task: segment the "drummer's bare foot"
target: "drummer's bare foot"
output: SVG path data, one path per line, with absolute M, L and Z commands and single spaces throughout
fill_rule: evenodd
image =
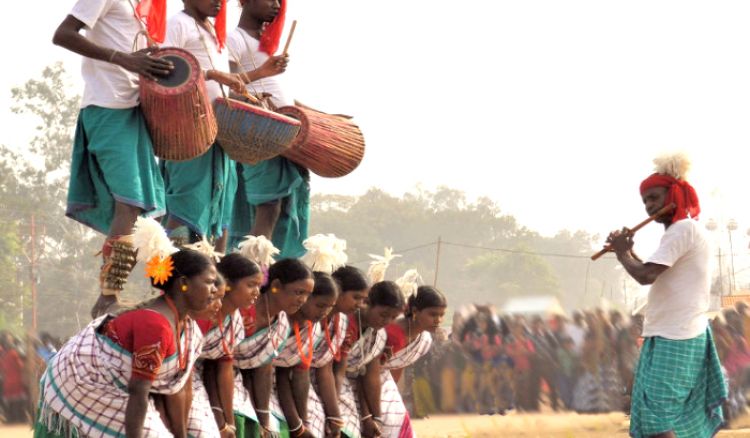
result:
M 119 304 L 117 295 L 99 295 L 99 296 L 94 306 L 92 307 L 91 312 L 92 319 L 95 319 L 100 316 L 108 312 Z

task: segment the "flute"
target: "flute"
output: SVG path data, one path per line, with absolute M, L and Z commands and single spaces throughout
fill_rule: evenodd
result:
M 666 205 L 654 214 L 631 229 L 629 230 L 633 234 L 645 226 L 659 217 L 667 214 L 673 211 L 676 207 L 675 203 L 670 203 L 672 204 Z M 595 254 L 591 256 L 591 260 L 596 260 L 608 252 L 612 251 L 612 246 L 608 244 L 604 246 L 604 248 Z

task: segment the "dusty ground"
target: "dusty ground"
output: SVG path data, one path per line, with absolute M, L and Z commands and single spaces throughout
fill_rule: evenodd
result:
M 504 416 L 444 416 L 434 417 L 427 420 L 416 420 L 414 424 L 417 435 L 421 438 L 484 438 L 497 437 L 520 438 L 623 438 L 628 437 L 628 418 L 622 414 L 580 415 L 574 413 L 552 414 L 511 414 Z M 750 416 L 739 420 L 735 426 L 739 429 L 722 431 L 716 436 L 720 438 L 741 437 L 750 437 Z
M 593 415 L 579 415 L 570 413 L 558 414 L 523 414 L 517 415 L 512 413 L 506 416 L 438 416 L 425 420 L 415 420 L 414 425 L 419 438 L 493 438 L 498 437 L 519 438 L 627 438 L 627 418 L 621 414 Z M 750 437 L 750 415 L 738 420 L 734 430 L 723 430 L 716 436 L 720 438 Z M 32 436 L 31 430 L 25 426 L 0 426 L 0 438 L 28 438 Z

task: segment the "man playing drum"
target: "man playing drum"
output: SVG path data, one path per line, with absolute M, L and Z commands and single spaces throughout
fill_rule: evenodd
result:
M 711 249 L 705 228 L 695 220 L 700 212 L 699 202 L 695 190 L 684 178 L 689 166 L 687 159 L 680 155 L 656 158 L 657 171 L 641 183 L 640 192 L 648 214 L 653 215 L 667 205 L 674 204 L 672 212 L 655 219 L 666 229 L 656 252 L 644 263 L 633 252 L 633 233 L 628 229 L 612 232 L 607 239 L 621 264 L 632 277 L 642 285 L 650 285 L 643 330 L 644 343 L 636 370 L 632 399 L 630 433 L 633 437 L 712 437 L 722 423 L 721 403 L 727 396 L 727 386 L 724 380 L 706 314 L 709 308 L 711 277 Z
M 221 252 L 225 251 L 221 236 L 228 226 L 236 185 L 235 163 L 224 152 L 216 142 L 206 153 L 188 161 L 163 161 L 161 165 L 166 190 L 167 220 L 166 226 L 172 239 L 178 244 L 186 244 L 201 238 L 219 239 L 215 247 Z M 244 83 L 239 75 L 227 73 L 220 70 L 227 67 L 226 50 L 222 51 L 225 35 L 226 2 L 219 0 L 184 0 L 185 9 L 168 20 L 165 46 L 181 47 L 194 55 L 205 73 L 208 98 L 211 103 L 221 95 L 220 84 L 226 85 L 239 94 L 244 88 Z M 215 24 L 209 22 L 209 17 L 216 17 Z
M 241 164 L 237 166 L 238 184 L 230 230 L 230 245 L 235 246 L 248 233 L 257 236 L 263 235 L 281 250 L 280 258 L 299 258 L 307 252 L 301 243 L 307 238 L 309 214 L 309 171 L 280 156 L 253 165 Z M 286 68 L 287 56 L 274 57 L 274 53 L 278 47 L 283 28 L 286 3 L 278 0 L 240 0 L 242 11 L 237 28 L 229 34 L 227 43 L 230 50 L 230 68 L 236 72 L 254 70 L 271 62 L 282 72 Z M 247 85 L 251 94 L 270 94 L 271 103 L 276 107 L 293 105 L 294 101 L 285 95 L 278 81 L 273 78 L 265 78 Z
M 137 74 L 152 77 L 167 74 L 172 67 L 170 63 L 150 56 L 151 48 L 130 53 L 141 27 L 139 20 L 141 3 L 127 0 L 78 0 L 69 14 L 54 33 L 53 43 L 83 56 L 82 74 L 85 85 L 74 139 L 66 215 L 102 233 L 107 235 L 102 249 L 103 261 L 100 277 L 101 294 L 91 313 L 95 317 L 115 303 L 136 261 L 131 234 L 136 219 L 140 214 L 158 215 L 164 212 L 164 187 L 153 152 L 153 147 L 139 106 Z M 151 38 L 162 39 L 165 31 L 154 24 L 163 23 L 165 6 L 153 1 L 149 13 L 144 15 Z M 85 36 L 79 32 L 85 27 Z

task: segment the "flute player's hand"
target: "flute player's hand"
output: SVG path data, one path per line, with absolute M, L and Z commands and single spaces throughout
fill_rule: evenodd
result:
M 607 243 L 611 246 L 613 251 L 619 256 L 631 252 L 634 244 L 632 231 L 625 227 L 621 230 L 617 230 L 610 233 L 607 239 Z

